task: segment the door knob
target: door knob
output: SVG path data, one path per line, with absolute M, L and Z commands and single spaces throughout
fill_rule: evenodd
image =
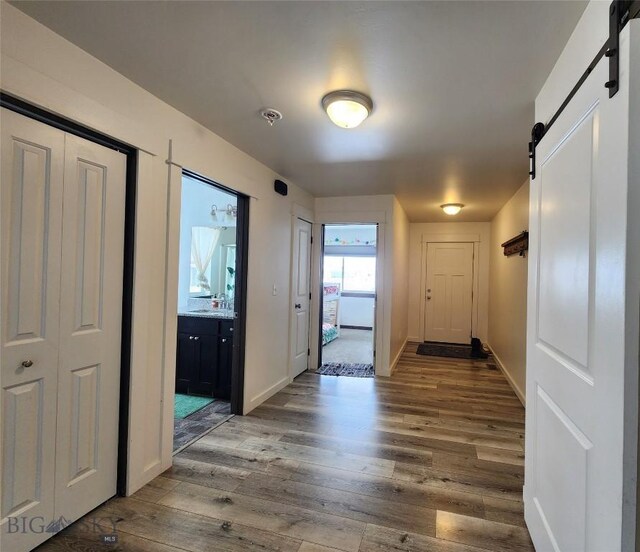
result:
M 431 296 L 427 296 L 427 300 L 431 300 Z
M 222 341 L 222 343 L 226 343 L 227 339 L 225 338 L 223 338 Z
M 295 308 L 297 309 L 301 309 L 301 304 L 295 304 Z
M 21 365 L 23 366 L 21 367 L 27 368 L 31 367 L 33 365 L 33 361 L 31 360 L 24 360 L 26 361 L 22 361 Z
M 195 336 L 194 339 L 195 340 L 197 340 L 195 341 L 199 340 L 199 336 Z
M 189 339 L 192 340 L 194 339 L 194 336 L 189 336 Z

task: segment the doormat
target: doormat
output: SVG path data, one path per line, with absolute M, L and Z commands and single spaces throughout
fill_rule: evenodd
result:
M 373 364 L 343 363 L 323 363 L 316 373 L 321 375 L 353 377 L 368 378 L 374 377 L 375 373 Z
M 473 348 L 469 345 L 458 345 L 438 343 L 426 342 L 419 345 L 416 352 L 420 355 L 467 359 L 487 359 L 489 355 L 480 348 Z
M 174 418 L 183 419 L 200 410 L 213 402 L 212 398 L 180 394 L 175 394 L 174 409 Z

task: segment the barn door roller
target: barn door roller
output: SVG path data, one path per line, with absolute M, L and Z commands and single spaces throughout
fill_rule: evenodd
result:
M 611 4 L 609 10 L 609 37 L 594 59 L 589 65 L 567 97 L 553 116 L 546 125 L 540 122 L 536 123 L 532 128 L 531 139 L 529 143 L 530 175 L 533 180 L 536 176 L 535 165 L 535 151 L 538 144 L 549 130 L 577 92 L 603 56 L 609 58 L 609 79 L 604 85 L 609 91 L 609 98 L 613 97 L 618 91 L 619 87 L 619 33 L 630 20 L 640 16 L 640 0 L 614 0 Z

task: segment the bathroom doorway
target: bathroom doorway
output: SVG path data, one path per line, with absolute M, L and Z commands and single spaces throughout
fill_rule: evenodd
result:
M 182 177 L 179 251 L 177 348 L 174 411 L 174 454 L 242 410 L 244 359 L 244 344 L 248 214 L 248 197 L 185 170 Z

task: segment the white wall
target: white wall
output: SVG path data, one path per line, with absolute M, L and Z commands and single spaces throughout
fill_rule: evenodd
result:
M 529 181 L 528 179 L 495 216 L 491 223 L 490 277 L 488 331 L 488 343 L 501 367 L 523 403 L 525 398 L 526 382 L 526 331 L 528 259 L 517 255 L 505 257 L 501 244 L 525 230 L 528 230 L 529 214 Z
M 180 170 L 166 166 L 167 159 L 252 197 L 250 208 L 247 344 L 246 353 L 245 410 L 249 411 L 287 383 L 290 302 L 291 224 L 290 215 L 294 203 L 313 208 L 312 197 L 293 184 L 286 198 L 275 194 L 272 188 L 276 173 L 10 5 L 2 1 L 0 81 L 4 91 L 141 149 L 138 174 L 131 393 L 128 491 L 132 492 L 167 468 L 171 464 L 172 414 L 171 397 L 175 367 L 175 354 L 180 186 Z M 274 284 L 278 295 L 270 293 Z
M 372 328 L 374 325 L 375 299 L 367 297 L 350 297 L 342 296 L 340 300 L 340 322 L 342 326 L 346 325 L 351 326 L 368 327 Z
M 477 302 L 478 312 L 476 336 L 484 342 L 487 342 L 488 332 L 489 300 L 489 267 L 491 227 L 489 222 L 476 223 L 456 222 L 449 223 L 410 223 L 409 260 L 409 287 L 408 332 L 410 341 L 422 341 L 420 317 L 422 300 L 421 277 L 426 260 L 422 258 L 422 245 L 423 235 L 428 234 L 455 235 L 478 235 L 480 240 L 478 250 L 479 257 L 478 294 Z
M 390 349 L 390 356 L 391 370 L 395 369 L 408 338 L 409 291 L 408 286 L 409 279 L 410 227 L 408 218 L 404 210 L 396 198 L 394 196 L 393 205 L 392 278 L 392 298 Z

